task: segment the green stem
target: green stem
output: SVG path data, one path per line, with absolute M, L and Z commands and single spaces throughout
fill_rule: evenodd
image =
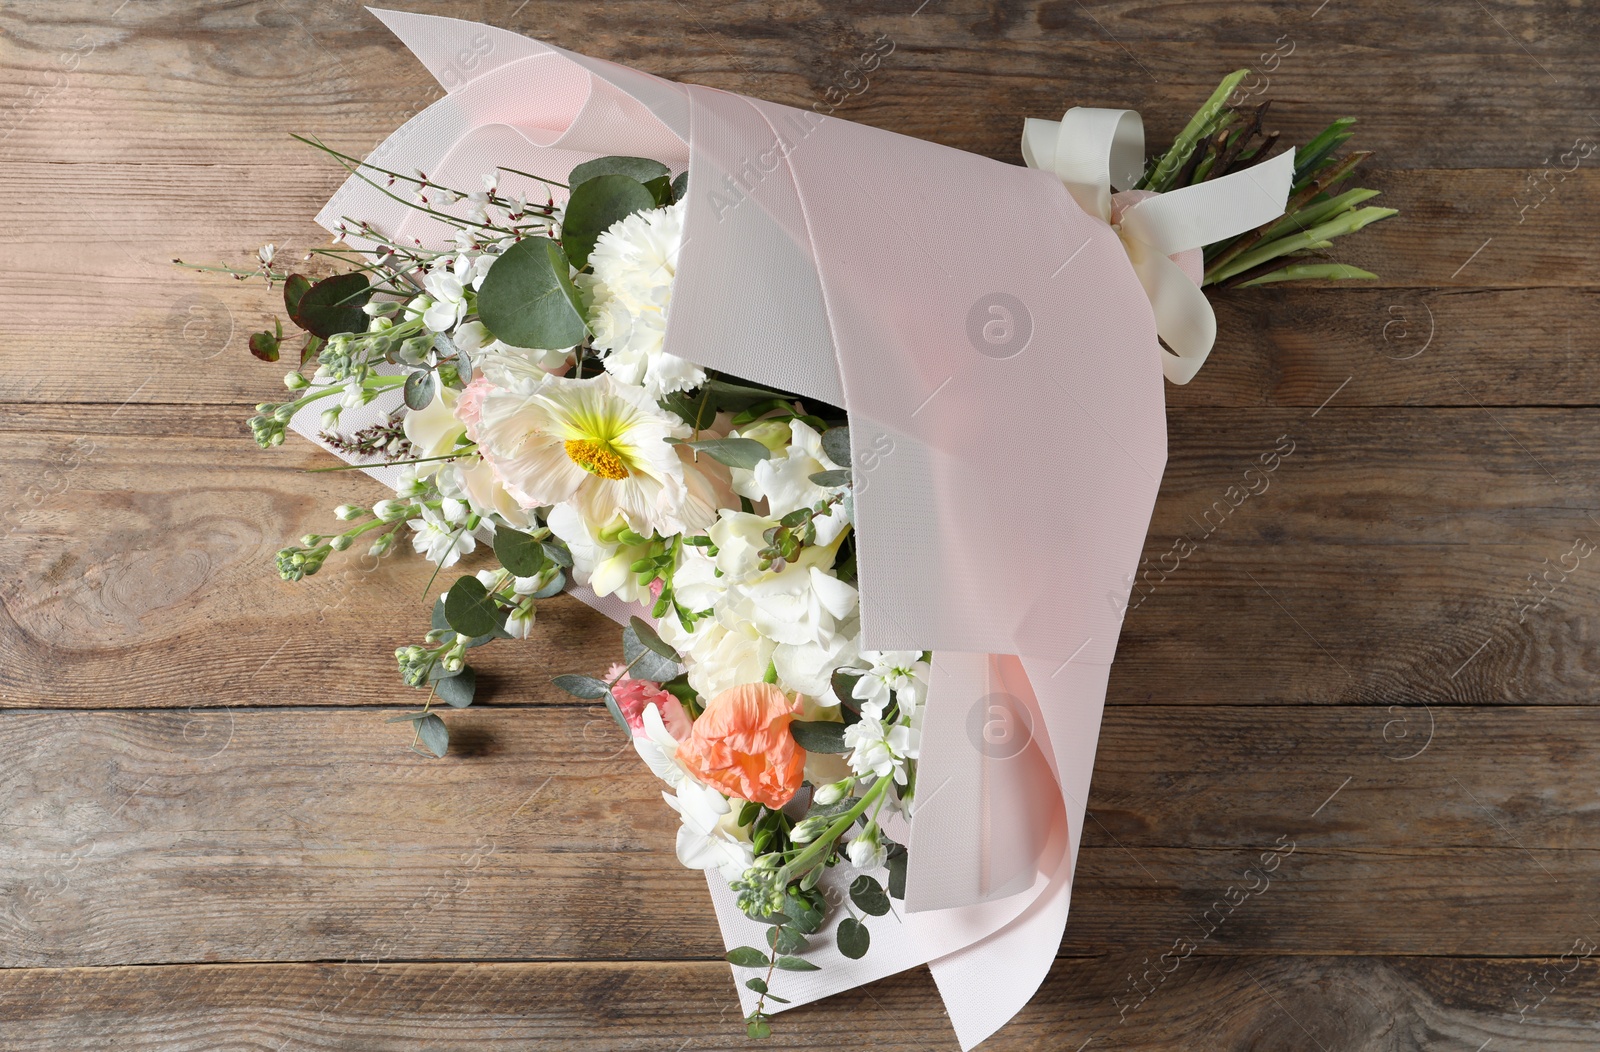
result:
M 883 794 L 894 778 L 892 774 L 880 778 L 856 804 L 831 824 L 825 832 L 779 870 L 778 881 L 781 886 L 787 886 L 790 880 L 808 871 L 832 846 L 839 836 L 846 832 L 859 816 Z

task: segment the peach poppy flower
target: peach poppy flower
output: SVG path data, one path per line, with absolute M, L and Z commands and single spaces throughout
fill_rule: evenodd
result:
M 790 800 L 801 785 L 807 753 L 794 742 L 788 726 L 801 707 L 773 684 L 759 683 L 736 686 L 715 696 L 693 723 L 689 737 L 679 747 L 676 758 L 696 779 L 733 797 L 759 802 L 771 808 L 779 808 Z

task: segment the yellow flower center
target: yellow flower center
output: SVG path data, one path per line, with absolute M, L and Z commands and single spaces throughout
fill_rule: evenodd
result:
M 622 458 L 612 451 L 588 440 L 569 440 L 564 443 L 565 451 L 569 459 L 588 472 L 599 477 L 612 480 L 620 480 L 628 477 L 630 473 Z

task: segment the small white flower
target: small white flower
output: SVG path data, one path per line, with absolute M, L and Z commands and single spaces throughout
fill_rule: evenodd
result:
M 476 540 L 471 532 L 453 525 L 440 516 L 434 509 L 424 507 L 421 518 L 409 520 L 408 525 L 414 532 L 412 543 L 415 550 L 429 561 L 441 567 L 448 567 L 456 563 L 463 555 L 471 553 L 476 548 Z
M 862 658 L 872 663 L 872 668 L 858 679 L 852 691 L 852 697 L 862 702 L 861 713 L 881 719 L 889 704 L 892 690 L 898 697 L 903 720 L 913 714 L 925 698 L 930 667 L 922 658 L 921 652 L 895 651 L 884 652 L 868 651 L 861 654 Z
M 275 244 L 271 243 L 267 243 L 258 250 L 258 258 L 263 267 L 270 266 L 275 256 L 276 248 Z
M 424 282 L 430 297 L 419 297 L 413 304 L 426 300 L 428 305 L 423 309 L 423 323 L 431 332 L 447 332 L 463 319 L 468 310 L 463 283 L 456 275 L 448 271 L 435 270 L 429 273 Z
M 397 496 L 407 498 L 419 496 L 427 492 L 428 484 L 421 478 L 415 465 L 407 465 L 400 468 L 398 481 L 395 486 Z
M 717 791 L 686 777 L 679 785 L 675 796 L 663 793 L 665 801 L 680 814 L 683 823 L 678 834 L 676 846 L 678 858 L 684 866 L 694 869 L 718 869 L 725 880 L 737 879 L 754 861 L 750 843 L 737 836 L 736 817 L 728 800 Z
M 903 725 L 887 729 L 878 718 L 864 715 L 861 720 L 847 728 L 844 735 L 845 745 L 852 750 L 848 758 L 851 769 L 859 777 L 870 775 L 881 778 L 893 774 L 896 782 L 903 785 L 907 783 L 906 761 L 915 750 L 917 743 L 917 731 Z
M 676 762 L 677 741 L 667 730 L 656 702 L 649 702 L 642 712 L 643 733 L 636 732 L 633 737 L 634 747 L 649 768 L 660 778 L 675 789 L 683 783 L 687 776 L 685 770 Z
M 524 609 L 519 607 L 509 613 L 505 626 L 505 630 L 513 639 L 524 639 L 530 636 L 535 622 L 536 612 L 533 606 Z

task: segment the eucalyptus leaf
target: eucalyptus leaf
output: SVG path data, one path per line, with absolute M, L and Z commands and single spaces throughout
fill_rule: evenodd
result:
M 778 969 L 789 971 L 811 971 L 820 970 L 818 965 L 799 957 L 786 955 L 778 957 L 775 963 Z
M 706 381 L 702 388 L 707 391 L 713 407 L 718 410 L 736 411 L 757 403 L 776 399 L 783 401 L 794 397 L 781 391 L 745 384 L 738 384 L 718 379 Z
M 404 381 L 403 394 L 405 403 L 411 410 L 420 411 L 426 409 L 432 402 L 438 389 L 438 381 L 432 370 L 422 369 L 409 373 Z
M 608 711 L 625 736 L 632 737 L 632 731 L 613 694 L 608 688 L 604 696 L 604 702 Z
M 480 320 L 497 339 L 516 347 L 535 349 L 566 349 L 582 341 L 588 332 L 577 290 L 571 280 L 568 260 L 561 247 L 547 238 L 529 237 L 513 245 L 494 260 L 476 298 Z
M 562 222 L 562 244 L 573 267 L 583 270 L 599 237 L 614 225 L 633 213 L 657 207 L 657 199 L 654 193 L 639 180 L 623 174 L 603 174 L 573 185 Z
M 825 908 L 826 901 L 819 892 L 814 891 L 803 893 L 791 893 L 786 896 L 783 911 L 797 930 L 804 934 L 813 934 L 821 928 L 826 919 Z
M 890 908 L 889 898 L 880 884 L 871 876 L 863 875 L 856 878 L 850 886 L 849 892 L 852 902 L 865 913 L 874 916 L 881 916 L 889 912 Z
M 848 467 L 851 463 L 850 452 L 850 439 L 848 426 L 839 426 L 824 431 L 821 436 L 821 444 L 823 451 L 831 461 L 837 464 Z
M 746 438 L 714 438 L 678 443 L 700 453 L 704 453 L 725 466 L 750 469 L 771 457 L 771 450 L 761 442 Z
M 768 988 L 766 983 L 761 977 L 754 977 L 747 980 L 745 984 L 747 988 L 761 994 L 768 994 Z
M 768 929 L 767 938 L 769 945 L 779 954 L 792 954 L 805 952 L 810 946 L 809 942 L 803 934 L 792 928 L 785 926 L 776 926 Z
M 851 481 L 851 474 L 849 469 L 839 469 L 813 473 L 808 478 L 814 484 L 826 488 L 830 488 L 849 485 Z
M 567 581 L 564 573 L 558 570 L 545 585 L 532 594 L 532 598 L 536 600 L 548 599 L 561 592 L 566 586 Z
M 796 743 L 808 752 L 827 753 L 844 753 L 849 751 L 844 740 L 846 725 L 842 723 L 819 721 L 804 721 L 794 720 L 789 725 L 789 730 Z
M 724 958 L 730 963 L 740 967 L 757 968 L 769 967 L 772 963 L 767 954 L 755 947 L 743 946 L 728 951 Z
M 853 695 L 853 689 L 866 670 L 845 667 L 836 669 L 831 678 L 831 685 L 834 693 L 842 705 L 852 710 L 859 710 L 860 703 Z
M 436 695 L 452 707 L 463 708 L 471 705 L 474 698 L 476 682 L 475 672 L 470 666 L 464 663 L 457 673 L 439 679 L 432 685 Z
M 686 194 L 688 181 L 688 171 L 686 170 L 676 177 L 671 183 L 672 199 L 674 203 L 683 199 Z
M 290 275 L 285 279 L 283 289 L 285 308 L 291 319 L 296 314 L 300 300 L 311 287 L 312 283 L 309 278 L 297 273 Z
M 678 653 L 668 644 L 663 641 L 653 627 L 637 616 L 631 616 L 629 622 L 629 626 L 638 642 L 656 654 L 675 662 L 680 661 Z
M 567 182 L 574 189 L 583 183 L 603 175 L 616 174 L 627 176 L 641 183 L 657 177 L 670 175 L 670 170 L 658 161 L 645 158 L 619 155 L 602 157 L 580 164 L 572 169 Z
M 494 549 L 496 557 L 503 567 L 519 578 L 533 577 L 545 567 L 546 559 L 542 543 L 530 535 L 506 526 L 496 526 L 494 537 Z
M 891 897 L 904 900 L 908 853 L 905 848 L 898 846 L 889 851 L 887 861 L 888 875 L 888 891 Z
M 272 332 L 260 331 L 249 336 L 248 347 L 252 355 L 265 362 L 275 362 L 279 360 L 280 354 L 280 340 Z
M 642 182 L 652 196 L 656 207 L 663 207 L 673 202 L 670 176 L 664 175 Z
M 449 735 L 446 725 L 439 716 L 430 713 L 415 722 L 422 745 L 437 757 L 444 757 L 448 751 Z
M 444 612 L 450 628 L 462 635 L 473 637 L 489 634 L 503 627 L 505 614 L 490 596 L 485 585 L 474 576 L 464 576 L 454 583 L 445 597 Z
M 839 951 L 846 957 L 852 959 L 859 959 L 865 956 L 870 946 L 870 933 L 864 924 L 852 917 L 841 920 L 837 930 L 836 939 Z
M 565 569 L 573 569 L 573 561 L 570 551 L 565 545 L 545 540 L 542 544 L 546 556 L 550 561 Z
M 335 275 L 317 282 L 300 291 L 289 311 L 291 319 L 299 327 L 324 339 L 342 333 L 358 333 L 366 331 L 368 320 L 361 307 L 369 301 L 373 292 L 365 274 L 355 272 Z M 289 306 L 290 288 L 285 284 L 286 307 Z
M 389 723 L 412 722 L 424 717 L 429 714 L 424 711 L 404 713 L 387 719 L 383 722 Z
M 552 681 L 556 686 L 571 695 L 587 700 L 602 698 L 607 694 L 609 689 L 605 682 L 590 676 L 577 674 L 565 674 L 554 677 Z

